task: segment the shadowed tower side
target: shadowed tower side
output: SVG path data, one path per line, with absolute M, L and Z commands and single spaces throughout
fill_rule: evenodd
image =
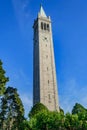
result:
M 37 18 L 34 22 L 33 28 L 34 30 L 34 37 L 33 54 L 34 52 L 33 56 L 34 60 L 33 58 L 33 105 L 34 105 L 39 102 L 43 103 L 49 110 L 54 111 L 56 110 L 59 111 L 58 95 L 57 86 L 56 76 L 55 65 L 54 57 L 53 42 L 52 36 L 51 21 L 50 17 L 47 17 L 44 11 L 42 6 L 41 5 Z

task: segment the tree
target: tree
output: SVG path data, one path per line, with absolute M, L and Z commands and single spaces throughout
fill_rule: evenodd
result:
M 29 121 L 25 119 L 24 121 L 23 119 L 23 123 L 22 121 L 20 125 L 20 130 L 33 130 L 30 128 L 30 124 Z M 33 123 L 33 125 L 34 125 L 34 124 Z
M 5 72 L 6 73 L 2 66 L 3 64 L 1 60 L 0 61 L 0 96 L 2 96 L 5 91 L 5 86 L 6 84 L 9 80 L 9 78 L 5 76 Z
M 71 121 L 71 114 L 70 113 L 66 113 L 65 118 L 65 123 L 64 121 L 65 125 L 65 128 L 69 130 L 71 129 L 71 123 L 70 125 Z
M 24 110 L 22 102 L 20 98 L 19 97 L 18 92 L 17 94 L 17 89 L 12 87 L 8 87 L 6 90 L 2 99 L 1 110 L 0 116 L 1 122 L 0 121 L 1 127 L 1 129 L 4 130 L 9 130 L 7 129 L 12 130 L 20 130 L 20 125 L 24 118 Z
M 86 130 L 87 128 L 87 109 L 85 108 L 80 104 L 76 103 L 74 107 L 73 106 L 72 114 L 75 114 L 73 115 L 77 114 L 78 116 L 79 121 L 80 125 L 80 127 L 82 130 Z
M 37 114 L 31 118 L 29 122 L 30 126 L 30 129 L 35 130 L 65 130 L 64 127 L 64 115 L 62 113 L 54 112 L 43 110 L 39 112 Z
M 81 104 L 76 103 L 72 110 L 72 114 L 76 114 L 83 113 L 87 111 L 86 107 L 85 109 Z
M 6 84 L 9 80 L 9 78 L 5 76 L 5 71 L 2 66 L 3 64 L 1 60 L 0 61 L 0 114 L 1 112 L 1 99 L 6 89 L 6 85 L 5 87 Z M 1 119 L 0 121 L 1 123 Z M 1 125 L 1 124 L 0 123 L 0 125 Z
M 44 110 L 48 111 L 47 107 L 41 103 L 36 103 L 38 104 L 35 104 L 29 113 L 29 116 L 30 118 L 37 114 L 39 112 Z
M 64 111 L 60 106 L 59 109 L 60 113 L 63 113 L 64 115 Z
M 48 117 L 48 129 L 51 130 L 49 129 L 56 130 L 65 130 L 64 123 L 64 118 L 65 118 L 63 113 L 62 112 L 52 111 L 54 112 L 49 112 Z

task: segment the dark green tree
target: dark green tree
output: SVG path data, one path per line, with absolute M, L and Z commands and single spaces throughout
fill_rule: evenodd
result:
M 1 126 L 0 126 L 1 128 L 0 129 L 3 130 L 9 130 L 7 129 L 12 130 L 20 130 L 20 125 L 24 118 L 24 110 L 22 102 L 20 98 L 19 97 L 18 92 L 17 94 L 17 89 L 12 87 L 8 87 L 6 90 L 2 99 L 1 110 L 0 116 L 1 122 L 0 121 Z
M 87 130 L 87 120 L 85 121 L 83 121 L 82 126 L 82 130 Z
M 85 130 L 87 129 L 87 109 L 85 108 L 80 104 L 76 103 L 74 107 L 73 106 L 72 114 L 75 114 L 73 115 L 77 114 L 78 116 L 79 121 L 80 125 L 79 124 L 80 128 L 80 129 Z
M 45 110 L 48 111 L 47 107 L 41 103 L 38 103 L 34 105 L 29 113 L 29 114 L 30 119 L 32 117 L 41 111 Z
M 82 106 L 81 104 L 77 103 L 76 103 L 72 110 L 72 114 L 76 114 L 83 113 L 87 111 L 87 109 Z
M 23 123 L 22 121 L 20 125 L 20 130 L 32 130 L 30 127 L 29 121 L 25 119 L 24 121 L 23 119 Z
M 59 109 L 60 113 L 63 113 L 64 115 L 64 111 L 60 106 Z
M 2 61 L 0 59 L 0 114 L 1 112 L 1 99 L 3 96 L 6 89 L 6 84 L 9 80 L 9 78 L 5 76 L 5 70 L 4 70 L 2 65 L 3 65 Z M 1 122 L 1 118 L 0 121 Z M 1 127 L 1 124 L 0 125 Z
M 43 110 L 44 111 L 41 111 L 30 119 L 29 124 L 31 129 L 34 130 L 65 130 L 64 127 L 65 129 L 64 124 L 64 115 L 62 113 L 54 112 L 47 111 Z
M 73 115 L 69 113 L 66 113 L 65 118 L 65 123 L 64 121 L 65 127 L 66 129 L 69 130 L 80 130 L 80 123 L 78 117 L 78 115 L 76 114 Z
M 3 64 L 1 60 L 0 61 L 0 96 L 2 96 L 5 91 L 6 87 L 5 84 L 6 86 L 6 84 L 9 80 L 9 78 L 5 76 L 5 72 L 6 73 L 2 66 Z

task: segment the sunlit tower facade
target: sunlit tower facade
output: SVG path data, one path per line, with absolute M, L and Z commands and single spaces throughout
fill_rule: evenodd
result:
M 35 19 L 33 27 L 34 31 L 33 48 L 33 105 L 34 105 L 39 102 L 44 104 L 49 110 L 54 111 L 56 110 L 59 111 L 58 92 L 57 87 L 56 72 L 55 65 L 54 54 L 53 43 L 52 34 L 51 21 L 50 17 L 47 17 L 44 11 L 42 6 L 41 5 L 37 18 Z

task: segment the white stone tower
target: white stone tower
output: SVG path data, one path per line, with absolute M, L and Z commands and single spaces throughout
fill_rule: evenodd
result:
M 39 102 L 43 103 L 49 110 L 54 111 L 56 110 L 59 111 L 58 94 L 57 87 L 56 76 L 55 65 L 54 56 L 53 45 L 52 32 L 51 25 L 51 21 L 50 17 L 47 17 L 44 11 L 42 6 L 41 5 L 37 18 L 34 22 L 33 29 L 34 27 L 34 48 L 33 53 L 34 51 L 33 58 L 34 56 L 33 63 L 33 67 L 34 65 L 33 72 L 33 105 Z

